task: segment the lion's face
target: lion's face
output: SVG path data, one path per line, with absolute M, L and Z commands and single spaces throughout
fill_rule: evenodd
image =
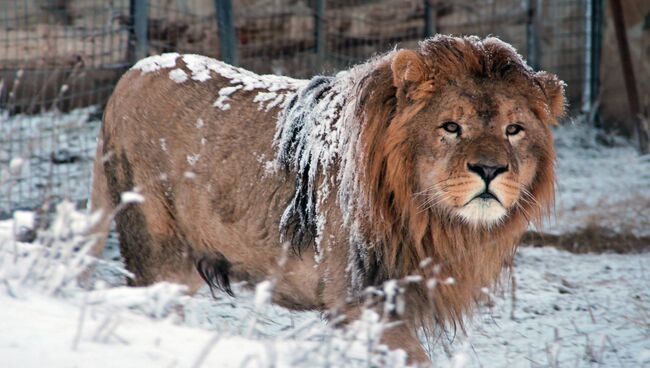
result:
M 523 210 L 522 202 L 533 201 L 532 186 L 544 154 L 548 152 L 544 148 L 550 141 L 550 132 L 545 123 L 541 122 L 527 105 L 526 99 L 504 84 L 490 84 L 489 91 L 476 83 L 468 82 L 447 87 L 414 117 L 411 137 L 416 140 L 416 171 L 419 194 L 423 208 L 450 214 L 469 224 L 491 226 L 503 221 L 511 211 L 518 207 Z

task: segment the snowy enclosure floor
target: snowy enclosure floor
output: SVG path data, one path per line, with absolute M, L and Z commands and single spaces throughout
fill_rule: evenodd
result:
M 639 236 L 650 235 L 650 155 L 640 155 L 630 142 L 619 137 L 591 128 L 586 123 L 567 123 L 553 129 L 557 156 L 556 171 L 557 177 L 556 210 L 555 216 L 543 230 L 558 234 L 564 233 L 589 226 L 598 226 L 607 228 L 620 233 L 629 233 Z
M 516 287 L 513 294 L 511 290 L 494 296 L 494 306 L 484 308 L 466 336 L 458 336 L 451 350 L 467 352 L 471 367 L 587 367 L 591 366 L 614 367 L 650 367 L 650 253 L 618 255 L 612 254 L 574 254 L 548 247 L 541 248 L 521 247 L 516 257 L 514 275 Z
M 262 311 L 255 311 L 252 292 L 241 291 L 236 299 L 220 295 L 214 300 L 205 289 L 193 298 L 180 296 L 179 288 L 169 284 L 161 284 L 142 290 L 112 284 L 91 292 L 75 289 L 62 296 L 49 296 L 33 287 L 10 287 L 5 273 L 5 287 L 0 286 L 0 354 L 6 367 L 41 367 L 46 362 L 49 367 L 192 367 L 198 365 L 208 367 L 283 367 L 368 366 L 362 358 L 351 359 L 345 338 L 330 331 L 317 313 L 294 313 L 276 306 L 268 306 Z M 516 282 L 514 294 L 507 288 L 491 296 L 492 300 L 470 324 L 466 335 L 459 330 L 451 343 L 451 336 L 438 337 L 433 350 L 435 366 L 474 367 L 650 367 L 650 253 L 621 255 L 574 254 L 551 248 L 522 247 L 517 255 L 514 271 Z M 0 221 L 0 252 L 8 253 L 10 241 L 6 237 L 10 224 Z M 99 265 L 101 275 L 119 267 L 119 262 L 108 261 Z M 400 363 L 388 363 L 384 366 L 400 366 Z
M 0 194 L 0 217 L 17 208 L 33 209 L 50 200 L 57 201 L 64 198 L 74 201 L 84 201 L 88 196 L 90 185 L 90 173 L 95 153 L 96 139 L 100 124 L 101 112 L 97 106 L 76 109 L 64 114 L 54 111 L 36 115 L 20 115 L 9 116 L 6 112 L 0 111 Z

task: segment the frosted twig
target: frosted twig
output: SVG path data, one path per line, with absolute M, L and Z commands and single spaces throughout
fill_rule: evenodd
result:
M 203 348 L 200 352 L 199 355 L 195 361 L 192 366 L 192 368 L 200 368 L 202 364 L 203 364 L 210 352 L 221 338 L 220 334 L 219 333 L 215 333 L 208 342 Z
M 76 330 L 75 335 L 73 339 L 72 346 L 72 350 L 77 350 L 77 348 L 81 338 L 85 316 L 87 305 L 87 298 L 88 294 L 85 294 L 82 303 L 79 316 Z

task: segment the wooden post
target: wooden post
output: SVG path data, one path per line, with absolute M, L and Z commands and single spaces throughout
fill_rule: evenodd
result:
M 238 61 L 236 36 L 232 8 L 232 0 L 215 0 L 215 6 L 218 25 L 218 33 L 220 45 L 220 56 L 222 61 L 232 65 L 237 65 Z
M 620 0 L 609 0 L 613 17 L 619 51 L 630 111 L 635 122 L 639 143 L 639 149 L 642 154 L 650 153 L 650 148 L 648 142 L 648 133 L 643 125 L 643 122 L 640 115 L 640 106 L 637 87 L 626 32 L 622 5 Z

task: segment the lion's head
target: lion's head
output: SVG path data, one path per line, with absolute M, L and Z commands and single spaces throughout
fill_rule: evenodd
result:
M 431 210 L 450 215 L 471 226 L 490 228 L 519 213 L 535 219 L 552 203 L 553 167 L 554 156 L 551 134 L 548 126 L 563 110 L 562 88 L 557 79 L 546 73 L 534 74 L 526 67 L 512 49 L 496 39 L 476 40 L 446 38 L 423 43 L 420 53 L 405 50 L 397 53 L 392 63 L 394 85 L 397 89 L 398 103 L 395 120 L 402 120 L 407 135 L 401 144 L 410 148 L 414 164 L 415 181 L 423 210 Z

